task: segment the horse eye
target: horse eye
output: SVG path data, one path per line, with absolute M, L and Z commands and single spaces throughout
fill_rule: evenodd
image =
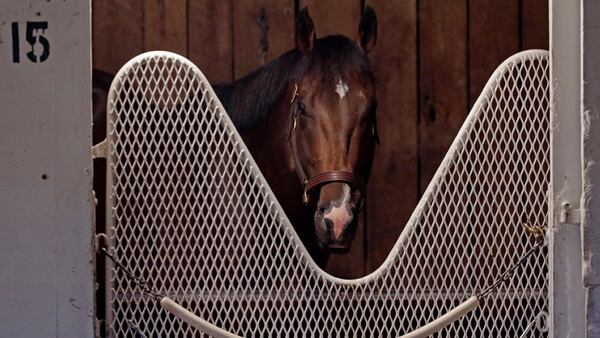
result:
M 304 113 L 306 112 L 305 107 L 305 106 L 302 102 L 298 102 L 298 108 L 299 112 Z

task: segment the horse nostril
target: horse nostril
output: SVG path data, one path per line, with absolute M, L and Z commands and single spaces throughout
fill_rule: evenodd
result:
M 325 214 L 325 213 L 327 209 L 326 207 L 319 207 L 318 210 L 321 214 Z
M 325 222 L 326 229 L 333 229 L 333 221 L 328 218 L 324 218 L 324 222 Z

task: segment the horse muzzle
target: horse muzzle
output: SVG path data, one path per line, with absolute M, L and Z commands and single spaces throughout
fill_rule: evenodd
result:
M 328 207 L 321 207 L 316 210 L 314 217 L 315 231 L 319 245 L 323 249 L 333 252 L 340 253 L 347 252 L 350 248 L 353 239 L 356 233 L 357 223 L 357 210 L 354 208 L 350 208 L 346 205 L 337 206 L 333 205 Z

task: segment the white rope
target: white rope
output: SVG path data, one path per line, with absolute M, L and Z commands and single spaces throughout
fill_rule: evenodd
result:
M 475 309 L 480 305 L 479 300 L 476 296 L 472 296 L 464 302 L 459 305 L 435 320 L 415 330 L 400 337 L 401 338 L 425 338 L 441 330 L 455 321 L 461 318 Z M 183 321 L 195 328 L 216 338 L 241 338 L 240 336 L 225 330 L 195 315 L 168 297 L 161 298 L 160 304 L 163 308 Z M 524 338 L 534 325 L 541 314 L 538 314 L 528 326 L 520 337 Z
M 218 338 L 241 338 L 240 336 L 225 330 L 195 315 L 168 297 L 163 297 L 160 302 L 161 306 L 166 310 L 191 326 L 211 336 Z M 439 331 L 470 312 L 479 306 L 479 300 L 477 296 L 473 296 L 468 299 L 442 316 L 416 330 L 402 336 L 399 338 L 425 338 Z
M 411 332 L 400 337 L 401 338 L 425 338 L 439 331 L 452 323 L 470 312 L 479 306 L 479 300 L 476 296 L 472 296 L 464 302 L 459 305 L 440 317 L 433 321 Z
M 241 337 L 223 329 L 195 315 L 168 297 L 163 297 L 160 302 L 160 305 L 166 310 L 191 326 L 215 338 L 241 338 Z

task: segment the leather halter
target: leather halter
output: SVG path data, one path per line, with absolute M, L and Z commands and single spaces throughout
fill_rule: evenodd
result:
M 303 193 L 303 203 L 308 205 L 311 191 L 326 184 L 336 182 L 345 183 L 360 192 L 361 199 L 357 205 L 361 206 L 366 192 L 363 180 L 352 172 L 337 170 L 321 172 L 311 177 L 307 176 L 302 166 L 297 150 L 296 131 L 298 112 L 298 105 L 296 100 L 299 95 L 299 89 L 297 84 L 294 84 L 294 93 L 290 102 L 291 106 L 291 115 L 292 117 L 289 136 L 293 157 L 298 176 L 304 186 Z M 376 143 L 379 144 L 376 128 L 374 123 L 373 132 Z

